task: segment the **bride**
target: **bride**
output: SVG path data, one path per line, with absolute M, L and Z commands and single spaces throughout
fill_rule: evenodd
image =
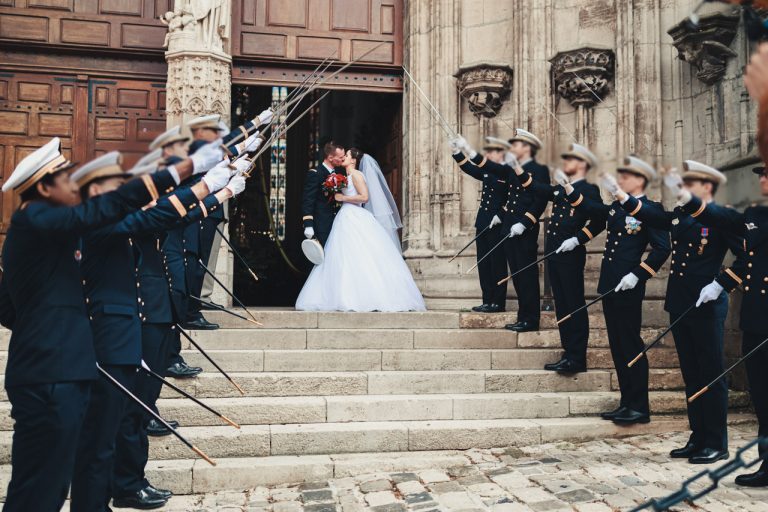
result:
M 308 311 L 344 311 L 367 312 L 426 311 L 425 303 L 401 254 L 397 228 L 402 226 L 394 202 L 378 166 L 373 158 L 354 148 L 348 151 L 343 163 L 348 177 L 348 186 L 334 197 L 342 206 L 335 219 L 325 247 L 325 260 L 313 269 L 296 302 L 296 309 Z

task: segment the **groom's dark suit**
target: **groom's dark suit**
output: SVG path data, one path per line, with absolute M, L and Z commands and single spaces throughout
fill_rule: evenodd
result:
M 310 169 L 307 173 L 304 186 L 304 190 L 302 204 L 302 211 L 304 228 L 310 227 L 314 229 L 316 237 L 324 246 L 330 233 L 336 213 L 333 200 L 330 201 L 324 194 L 322 185 L 325 180 L 334 170 L 327 167 L 325 163 L 321 163 L 317 169 Z

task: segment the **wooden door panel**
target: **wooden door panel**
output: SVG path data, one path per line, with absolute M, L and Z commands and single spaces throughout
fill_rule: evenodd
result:
M 232 50 L 235 57 L 255 58 L 264 57 L 279 60 L 322 60 L 335 51 L 338 62 L 348 62 L 360 56 L 381 42 L 385 44 L 360 62 L 367 66 L 395 68 L 402 65 L 402 31 L 404 0 L 234 0 Z

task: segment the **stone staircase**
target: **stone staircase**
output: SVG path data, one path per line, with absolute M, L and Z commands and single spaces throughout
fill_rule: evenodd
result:
M 222 330 L 191 332 L 192 336 L 245 390 L 244 397 L 185 341 L 183 354 L 189 363 L 204 366 L 205 372 L 196 379 L 175 381 L 179 386 L 242 425 L 238 430 L 166 388 L 158 405 L 164 418 L 180 420 L 183 434 L 218 463 L 215 468 L 198 459 L 174 437 L 152 438 L 150 477 L 156 484 L 180 493 L 202 492 L 323 479 L 371 470 L 400 471 L 456 465 L 458 450 L 522 445 L 559 440 L 579 440 L 686 429 L 686 423 L 680 416 L 685 407 L 676 356 L 669 337 L 650 353 L 653 421 L 648 425 L 622 429 L 595 416 L 617 405 L 617 386 L 602 317 L 597 311 L 591 313 L 592 325 L 589 372 L 567 377 L 540 369 L 561 355 L 553 314 L 545 313 L 541 332 L 518 334 L 498 328 L 514 318 L 514 314 L 485 315 L 437 311 L 403 314 L 352 314 L 262 310 L 254 313 L 266 327 L 260 329 L 235 318 L 215 313 L 206 316 L 222 325 Z M 1 395 L 0 408 L 0 488 L 4 490 L 9 471 L 12 422 L 7 398 Z M 663 326 L 664 316 L 651 310 L 645 323 Z M 747 398 L 741 393 L 732 393 L 732 406 L 743 407 Z M 0 358 L 7 356 L 8 331 L 0 339 Z M 661 329 L 649 326 L 643 333 L 646 340 L 652 339 Z

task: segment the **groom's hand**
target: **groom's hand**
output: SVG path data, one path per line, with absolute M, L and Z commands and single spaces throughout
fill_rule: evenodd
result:
M 310 239 L 311 239 L 315 236 L 315 232 L 313 228 L 312 227 L 308 227 L 304 229 L 304 234 L 305 238 Z

